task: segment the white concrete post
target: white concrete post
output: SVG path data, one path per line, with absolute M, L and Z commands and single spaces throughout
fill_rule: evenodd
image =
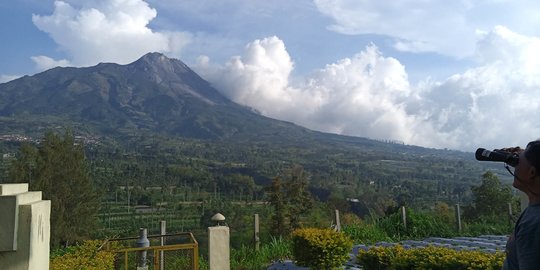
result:
M 402 223 L 403 223 L 405 230 L 407 230 L 407 219 L 406 210 L 405 206 L 401 206 Z
M 162 220 L 161 222 L 160 220 L 160 235 L 166 235 L 166 221 Z M 164 250 L 160 251 L 160 270 L 164 270 Z M 163 246 L 165 245 L 165 237 L 161 237 L 160 240 L 160 245 Z
M 259 227 L 259 218 L 258 214 L 255 214 L 254 217 L 254 236 L 255 250 L 258 251 L 259 251 L 260 247 L 260 243 L 259 232 L 260 234 Z
M 461 233 L 462 229 L 461 214 L 459 202 L 457 205 L 456 203 L 455 209 L 456 227 L 459 233 Z
M 218 225 L 213 227 L 208 227 L 208 239 L 209 243 L 208 247 L 209 251 L 209 270 L 230 270 L 230 246 L 229 242 L 230 240 L 229 227 L 220 225 L 219 222 L 225 220 L 224 216 L 218 213 L 212 217 L 212 220 L 218 222 Z
M 0 227 L 0 269 L 21 270 L 49 270 L 50 219 L 50 209 L 51 205 L 49 200 L 42 200 L 42 196 L 41 192 L 28 192 L 28 184 L 0 184 Z
M 337 232 L 341 232 L 341 225 L 339 211 L 338 209 L 335 209 L 335 229 Z

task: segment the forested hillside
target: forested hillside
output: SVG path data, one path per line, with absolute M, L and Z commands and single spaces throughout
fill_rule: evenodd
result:
M 395 142 L 389 142 L 317 132 L 286 122 L 268 118 L 228 100 L 179 60 L 171 59 L 159 54 L 149 54 L 129 65 L 103 64 L 86 68 L 57 68 L 32 76 L 28 76 L 0 85 L 0 182 L 10 182 L 7 169 L 20 155 L 19 148 L 23 142 L 37 146 L 46 132 L 61 134 L 72 130 L 76 143 L 83 145 L 91 179 L 103 196 L 103 202 L 125 207 L 117 211 L 128 211 L 137 205 L 159 208 L 169 204 L 167 209 L 177 210 L 179 200 L 186 203 L 205 202 L 214 199 L 265 203 L 272 180 L 278 177 L 286 177 L 292 168 L 302 168 L 308 189 L 315 200 L 333 207 L 351 211 L 361 217 L 372 214 L 381 215 L 397 206 L 432 207 L 436 201 L 449 204 L 466 203 L 471 200 L 471 186 L 479 183 L 485 170 L 492 170 L 504 181 L 510 180 L 500 164 L 481 163 L 474 160 L 473 149 L 469 152 L 426 148 Z

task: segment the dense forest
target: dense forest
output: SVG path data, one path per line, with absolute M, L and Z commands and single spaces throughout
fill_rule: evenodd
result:
M 281 176 L 294 166 L 301 166 L 306 174 L 310 193 L 319 201 L 349 201 L 357 215 L 364 216 L 371 212 L 383 215 L 385 207 L 392 205 L 405 205 L 417 207 L 426 207 L 440 201 L 452 204 L 470 202 L 470 187 L 480 182 L 481 176 L 486 170 L 491 170 L 505 181 L 509 179 L 504 173 L 502 166 L 486 167 L 499 164 L 481 163 L 473 160 L 472 154 L 455 151 L 427 149 L 391 143 L 373 141 L 370 145 L 344 144 L 327 145 L 313 140 L 300 144 L 281 142 L 235 142 L 159 137 L 135 137 L 125 140 L 123 144 L 86 144 L 84 150 L 89 172 L 94 182 L 103 192 L 105 200 L 127 200 L 126 188 L 132 191 L 130 205 L 153 205 L 164 200 L 163 196 L 179 196 L 188 201 L 201 201 L 211 196 L 233 200 L 256 201 L 266 200 L 265 191 L 275 177 Z M 17 157 L 19 142 L 3 142 L 0 149 L 3 154 L 1 182 L 9 182 L 7 171 L 10 161 Z
M 503 171 L 492 164 L 474 161 L 469 153 L 446 150 L 427 149 L 390 142 L 366 141 L 362 145 L 356 141 L 331 144 L 319 143 L 315 140 L 299 143 L 273 141 L 235 143 L 224 141 L 162 137 L 133 137 L 112 142 L 85 143 L 84 138 L 65 130 L 61 132 L 48 132 L 41 138 L 28 138 L 24 142 L 8 141 L 1 144 L 0 182 L 29 182 L 31 190 L 42 190 L 44 199 L 51 200 L 51 247 L 59 250 L 87 239 L 107 239 L 137 235 L 139 228 L 147 228 L 150 234 L 159 234 L 161 220 L 167 222 L 167 233 L 192 232 L 200 244 L 201 254 L 207 254 L 207 227 L 215 225 L 211 218 L 216 213 L 224 214 L 231 233 L 231 247 L 238 253 L 253 243 L 253 218 L 256 213 L 260 222 L 259 240 L 263 243 L 288 243 L 291 233 L 297 229 L 307 227 L 328 228 L 334 226 L 335 210 L 339 210 L 346 233 L 355 241 L 381 241 L 389 239 L 418 238 L 430 236 L 473 235 L 485 233 L 508 233 L 510 224 L 505 217 L 510 203 L 514 214 L 509 218 L 514 219 L 519 205 L 508 184 L 500 181 Z M 453 207 L 462 204 L 464 231 L 458 232 L 453 229 L 455 222 Z M 412 229 L 404 230 L 399 220 L 401 206 L 406 206 Z M 496 204 L 483 198 L 500 198 Z

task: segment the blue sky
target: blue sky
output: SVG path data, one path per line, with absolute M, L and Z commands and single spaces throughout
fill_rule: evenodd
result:
M 56 66 L 90 66 L 101 62 L 130 63 L 146 53 L 156 51 L 182 60 L 232 100 L 254 108 L 268 116 L 293 122 L 317 130 L 380 139 L 398 140 L 409 144 L 474 151 L 476 147 L 494 148 L 513 145 L 521 145 L 540 136 L 540 122 L 536 120 L 540 110 L 540 6 L 537 1 L 481 0 L 433 1 L 417 0 L 389 1 L 361 0 L 223 0 L 187 0 L 183 1 L 163 0 L 5 0 L 0 3 L 0 31 L 3 37 L 0 46 L 0 82 L 6 82 L 23 75 L 31 75 Z

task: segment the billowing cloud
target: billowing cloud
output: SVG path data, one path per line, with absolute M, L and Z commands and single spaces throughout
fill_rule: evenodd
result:
M 364 51 L 351 58 L 343 59 L 320 70 L 307 77 L 300 83 L 291 82 L 290 76 L 294 66 L 283 42 L 277 36 L 261 40 L 257 40 L 247 45 L 244 56 L 233 57 L 224 67 L 212 66 L 206 58 L 195 68 L 227 96 L 238 103 L 250 106 L 268 116 L 295 122 L 313 129 L 343 134 L 400 140 L 411 137 L 408 128 L 408 123 L 414 122 L 414 116 L 407 115 L 405 103 L 410 94 L 410 88 L 405 69 L 396 59 L 383 57 L 374 45 L 370 46 Z
M 1 83 L 9 82 L 10 81 L 18 78 L 22 76 L 16 75 L 7 75 L 3 74 L 1 75 L 0 76 L 0 83 Z
M 498 147 L 523 144 L 540 136 L 540 123 L 536 117 L 540 112 L 540 39 L 517 34 L 501 25 L 481 35 L 476 51 L 477 66 L 441 81 L 426 80 L 414 85 L 410 85 L 405 67 L 396 59 L 382 55 L 375 45 L 371 45 L 352 57 L 342 59 L 319 70 L 300 80 L 291 78 L 294 65 L 283 42 L 276 37 L 257 40 L 247 45 L 243 55 L 234 57 L 223 66 L 210 63 L 209 58 L 202 58 L 196 69 L 226 95 L 236 102 L 253 107 L 268 116 L 291 121 L 313 129 L 343 134 L 402 141 L 406 143 L 432 147 L 470 150 L 476 147 Z
M 476 57 L 479 61 L 478 66 L 462 73 L 454 75 L 442 82 L 431 82 L 417 89 L 421 105 L 418 110 L 411 110 L 410 114 L 425 115 L 425 122 L 437 132 L 430 137 L 428 133 L 422 136 L 431 141 L 434 146 L 441 145 L 470 149 L 482 144 L 488 147 L 497 147 L 513 145 L 521 145 L 540 136 L 540 124 L 536 118 L 540 111 L 540 59 L 539 55 L 540 41 L 539 37 L 529 37 L 515 33 L 505 27 L 497 26 L 490 32 L 485 34 L 479 42 Z
M 265 114 L 276 116 L 275 108 L 281 108 L 292 105 L 289 102 L 293 102 L 292 91 L 288 87 L 289 83 L 288 79 L 290 74 L 293 69 L 293 63 L 285 48 L 284 43 L 275 36 L 261 40 L 256 40 L 246 46 L 244 57 L 237 56 L 232 58 L 224 67 L 210 72 L 207 66 L 200 70 L 213 81 L 219 84 L 219 87 L 227 97 L 239 103 L 249 105 Z M 204 58 L 200 63 L 201 65 L 208 65 L 208 59 Z
M 45 56 L 34 56 L 30 58 L 34 61 L 36 65 L 36 69 L 40 71 L 43 71 L 52 68 L 60 66 L 62 67 L 71 66 L 70 62 L 69 61 L 65 59 L 59 60 L 55 60 L 49 57 Z
M 53 14 L 47 16 L 33 15 L 32 20 L 39 29 L 49 34 L 58 45 L 61 51 L 66 52 L 69 56 L 71 64 L 78 66 L 94 65 L 100 62 L 112 62 L 124 64 L 131 62 L 148 52 L 163 52 L 175 57 L 179 55 L 183 47 L 189 42 L 191 34 L 182 32 L 160 32 L 152 30 L 148 26 L 149 22 L 157 16 L 156 10 L 149 7 L 147 3 L 141 0 L 101 0 L 73 1 L 55 1 L 55 9 Z
M 471 150 L 477 147 L 493 148 L 521 144 L 540 136 L 540 126 L 536 118 L 540 111 L 540 34 L 536 26 L 540 23 L 540 2 L 531 0 L 433 1 L 410 0 L 393 1 L 314 0 L 314 6 L 284 1 L 302 6 L 309 12 L 312 8 L 332 19 L 331 35 L 313 36 L 313 40 L 346 35 L 376 34 L 379 41 L 391 39 L 396 50 L 411 52 L 431 52 L 474 60 L 472 67 L 452 75 L 411 83 L 406 66 L 398 59 L 384 55 L 376 45 L 372 44 L 300 78 L 295 77 L 295 63 L 283 41 L 275 35 L 249 43 L 241 54 L 224 63 L 213 63 L 209 57 L 201 56 L 194 69 L 232 100 L 251 107 L 270 117 L 291 121 L 315 130 L 380 139 L 390 139 L 423 146 Z M 191 50 L 193 59 L 202 53 L 227 55 L 236 54 L 237 43 L 243 44 L 236 31 L 251 36 L 259 32 L 278 35 L 264 26 L 282 23 L 280 28 L 297 53 L 316 41 L 299 44 L 291 42 L 296 35 L 288 32 L 294 17 L 303 33 L 323 24 L 321 17 L 311 20 L 313 13 L 288 13 L 282 21 L 275 18 L 292 8 L 277 9 L 282 6 L 243 0 L 217 4 L 213 1 L 188 1 L 186 5 L 178 5 L 173 1 L 154 1 L 156 5 L 177 7 L 185 25 L 193 26 L 193 33 L 152 30 L 148 25 L 158 14 L 144 0 L 67 0 L 55 2 L 55 11 L 49 16 L 33 15 L 34 24 L 53 38 L 68 59 L 56 60 L 48 56 L 37 56 L 32 59 L 41 69 L 58 65 L 84 66 L 104 62 L 129 63 L 148 51 L 158 51 L 177 58 L 183 51 Z M 171 21 L 164 20 L 155 25 L 171 25 Z M 302 59 L 315 58 L 319 55 L 304 55 Z M 346 48 L 352 43 L 334 43 Z M 225 12 L 231 16 L 220 16 Z
M 453 1 L 436 0 L 432 1 L 415 0 L 397 1 L 365 1 L 343 0 L 315 0 L 314 2 L 320 12 L 334 20 L 334 24 L 327 26 L 330 30 L 347 35 L 370 34 L 376 34 L 389 37 L 395 40 L 394 47 L 399 50 L 414 52 L 435 52 L 447 55 L 462 57 L 471 55 L 474 51 L 477 30 L 484 31 L 492 29 L 496 24 L 502 24 L 526 33 L 537 34 L 537 30 L 532 30 L 533 26 L 538 24 L 539 16 L 528 16 L 540 12 L 540 6 L 538 2 L 527 0 L 520 1 L 498 0 L 472 1 L 463 0 Z

